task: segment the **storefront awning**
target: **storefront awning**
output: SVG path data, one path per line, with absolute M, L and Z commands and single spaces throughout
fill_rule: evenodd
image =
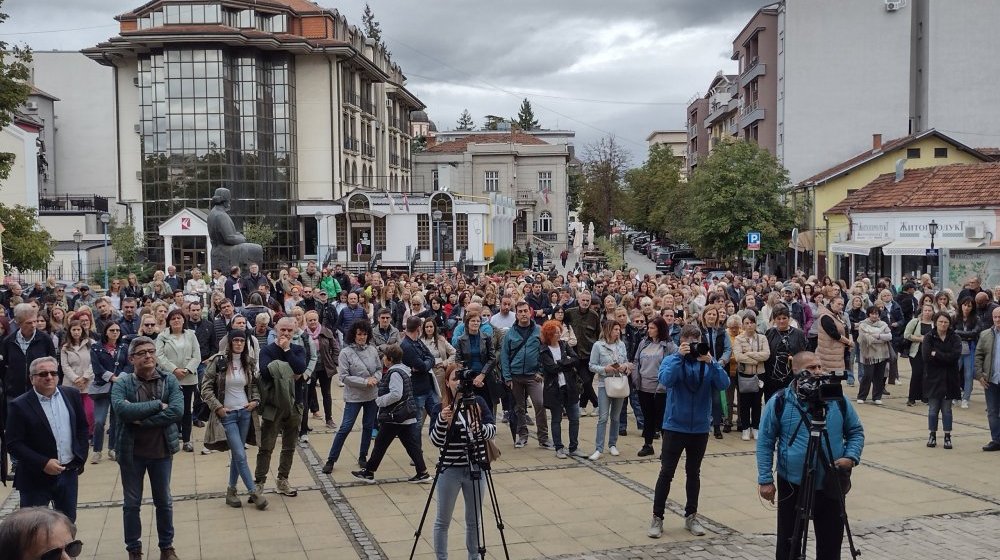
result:
M 890 239 L 876 239 L 872 240 L 856 240 L 834 243 L 830 244 L 830 249 L 831 253 L 848 254 L 867 256 L 875 248 L 884 246 L 893 241 Z
M 815 232 L 812 230 L 808 230 L 798 233 L 797 242 L 798 247 L 790 240 L 788 244 L 789 249 L 809 252 L 814 250 L 815 242 Z
M 924 256 L 930 245 L 929 240 L 907 240 L 903 241 L 895 241 L 883 247 L 883 254 L 888 255 Z M 964 239 L 942 239 L 935 242 L 935 249 L 973 249 L 982 246 L 983 242 Z

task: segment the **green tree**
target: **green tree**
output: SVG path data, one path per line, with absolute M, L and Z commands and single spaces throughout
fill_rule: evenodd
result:
M 464 109 L 462 113 L 457 122 L 456 130 L 465 130 L 467 131 L 471 130 L 474 125 L 474 120 L 468 109 Z
M 261 219 L 259 217 L 257 220 L 245 222 L 243 232 L 247 242 L 259 244 L 263 247 L 268 247 L 273 241 L 276 235 L 272 227 Z
M 526 97 L 522 102 L 517 117 L 511 120 L 519 126 L 523 131 L 530 131 L 539 128 L 539 123 L 535 118 L 531 104 L 529 100 Z
M 581 193 L 581 204 L 580 220 L 585 223 L 592 222 L 596 225 L 598 235 L 607 235 L 611 228 L 611 222 L 615 219 L 625 218 L 623 180 L 630 161 L 630 155 L 616 139 L 613 134 L 585 147 L 583 172 L 585 177 L 585 183 Z
M 751 142 L 741 141 L 720 144 L 706 160 L 700 162 L 692 176 L 685 194 L 687 220 L 684 229 L 685 238 L 701 253 L 722 258 L 735 256 L 746 247 L 746 236 L 749 231 L 760 231 L 762 238 L 762 252 L 784 251 L 787 246 L 787 235 L 794 223 L 793 211 L 781 201 L 781 192 L 788 182 L 788 173 L 768 151 Z
M 127 264 L 134 263 L 139 253 L 144 247 L 144 241 L 131 222 L 121 222 L 114 221 L 109 226 L 108 234 L 111 246 L 120 261 Z
M 684 219 L 683 188 L 680 179 L 680 161 L 675 157 L 670 146 L 656 144 L 650 147 L 648 158 L 642 167 L 629 170 L 625 176 L 627 197 L 626 222 L 637 229 L 663 234 L 675 235 L 683 226 Z
M 582 192 L 586 183 L 586 179 L 580 170 L 575 167 L 570 167 L 567 171 L 568 182 L 567 191 L 567 208 L 570 210 L 579 210 L 582 197 Z
M 31 60 L 31 50 L 26 46 L 11 45 L 2 39 L 0 34 L 0 129 L 4 128 L 11 123 L 15 112 L 27 99 L 30 92 L 30 88 L 27 82 L 29 77 L 29 64 Z M 0 151 L 0 182 L 7 179 L 15 158 L 15 154 Z M 0 10 L 0 25 L 8 19 L 8 15 Z M 4 0 L 0 0 L 1 9 Z
M 12 266 L 21 271 L 28 270 L 43 270 L 50 263 L 53 253 L 53 239 L 38 223 L 35 209 L 18 205 L 11 207 L 0 204 L 0 222 L 6 227 L 3 236 L 3 255 L 7 265 Z
M 508 120 L 503 117 L 495 115 L 486 115 L 484 118 L 484 122 L 482 130 L 498 130 L 500 123 L 506 122 Z
M 368 3 L 366 2 L 362 18 L 365 34 L 368 38 L 372 39 L 377 43 L 382 40 L 382 31 L 379 23 L 376 19 L 373 11 Z

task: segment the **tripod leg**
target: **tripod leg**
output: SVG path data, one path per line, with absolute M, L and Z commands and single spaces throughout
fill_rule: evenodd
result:
M 436 471 L 418 526 L 414 533 L 414 539 L 409 558 L 411 560 L 414 558 L 416 548 L 425 522 L 429 511 L 429 507 L 435 493 L 439 478 L 443 469 L 440 461 L 437 466 Z
M 790 543 L 790 559 L 795 560 L 805 560 L 807 547 L 809 522 L 812 517 L 815 497 L 815 478 L 817 458 L 820 444 L 820 431 L 811 427 L 799 490 L 796 519 Z
M 850 553 L 855 560 L 861 555 L 861 551 L 855 547 L 848 516 L 846 512 L 846 497 L 838 475 L 836 473 L 837 468 L 833 462 L 833 453 L 829 435 L 825 430 L 823 434 L 826 452 L 831 461 L 828 467 L 828 476 L 836 476 L 837 499 L 839 510 L 839 515 L 843 523 L 844 529 L 848 540 Z
M 510 559 L 508 547 L 505 537 L 503 519 L 496 493 L 491 471 L 487 468 L 482 472 L 485 478 L 487 491 L 489 495 L 491 504 L 504 551 L 504 555 L 506 560 Z

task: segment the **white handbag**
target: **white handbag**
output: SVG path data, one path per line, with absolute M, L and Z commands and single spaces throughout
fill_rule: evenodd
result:
M 604 381 L 606 395 L 610 398 L 627 398 L 630 394 L 630 388 L 627 377 L 623 375 L 617 376 L 607 376 Z

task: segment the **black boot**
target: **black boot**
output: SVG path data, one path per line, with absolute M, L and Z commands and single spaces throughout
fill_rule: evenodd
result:
M 932 448 L 936 447 L 936 432 L 930 432 L 929 438 L 926 444 L 926 446 Z
M 946 449 L 952 449 L 953 447 L 951 438 L 951 434 L 947 431 L 944 435 L 944 441 L 943 448 Z
M 714 429 L 714 437 L 717 439 L 722 439 L 723 435 L 720 426 L 715 426 Z

